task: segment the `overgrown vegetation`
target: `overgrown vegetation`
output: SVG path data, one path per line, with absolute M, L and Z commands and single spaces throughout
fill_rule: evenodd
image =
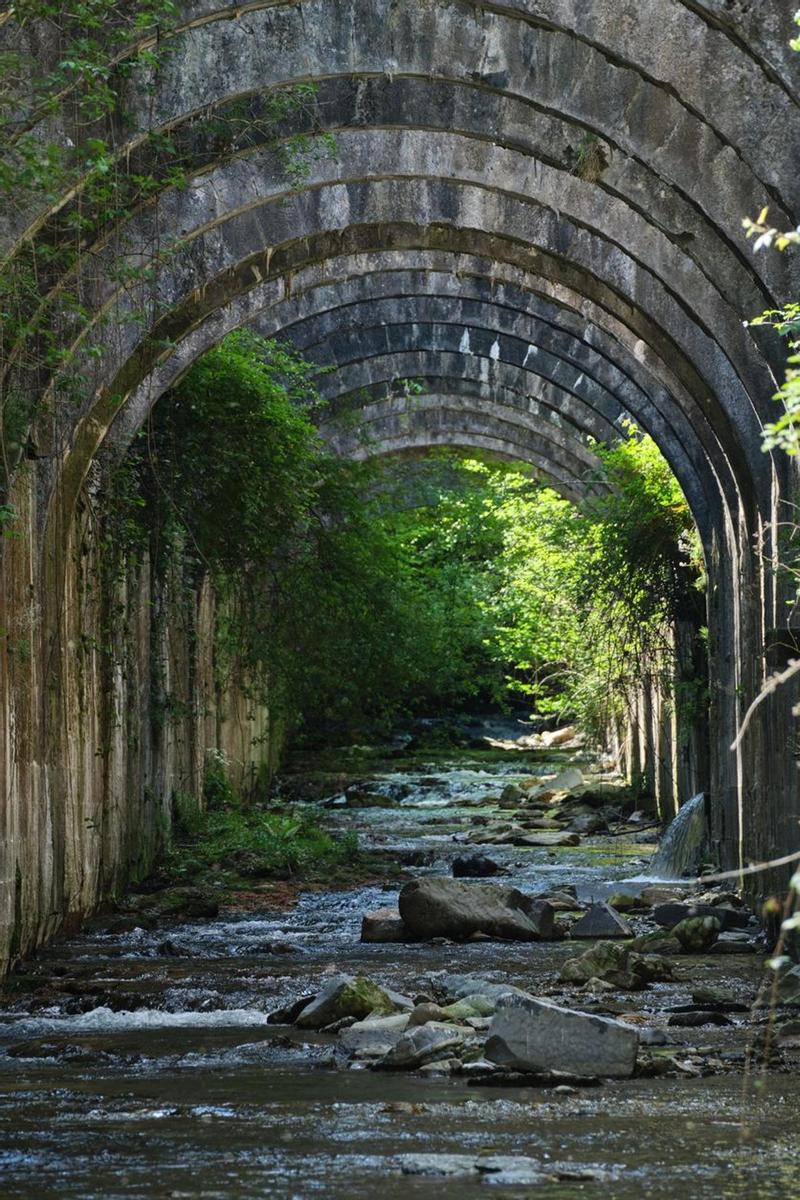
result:
M 587 483 L 587 500 L 577 507 L 539 483 L 526 470 L 443 453 L 410 471 L 339 462 L 321 446 L 311 420 L 319 403 L 312 368 L 285 347 L 242 331 L 205 356 L 158 408 L 116 477 L 109 500 L 114 545 L 123 545 L 128 561 L 148 548 L 154 556 L 177 558 L 190 584 L 209 573 L 218 598 L 217 655 L 220 684 L 233 677 L 289 728 L 325 729 L 339 737 L 383 725 L 409 713 L 521 702 L 541 712 L 559 711 L 602 739 L 643 681 L 671 690 L 676 672 L 670 632 L 676 620 L 702 622 L 699 559 L 686 501 L 656 446 L 631 426 L 615 447 L 596 446 L 598 471 Z
M 79 405 L 100 379 L 110 330 L 133 323 L 147 340 L 165 305 L 159 285 L 164 270 L 185 247 L 180 238 L 163 235 L 152 201 L 170 189 L 185 189 L 198 171 L 258 144 L 271 150 L 290 187 L 300 187 L 319 158 L 336 156 L 335 136 L 321 127 L 313 82 L 273 89 L 262 95 L 223 103 L 184 122 L 168 133 L 153 126 L 145 99 L 154 92 L 159 72 L 174 48 L 180 13 L 173 0 L 143 0 L 133 6 L 120 0 L 21 0 L 0 17 L 0 210 L 0 500 L 5 499 L 15 470 L 25 454 L 37 457 L 36 422 L 66 404 Z M 91 297 L 110 289 L 115 299 L 98 312 Z M 163 339 L 156 338 L 149 351 L 165 350 Z M 151 214 L 139 221 L 132 234 L 131 218 Z M 58 425 L 54 422 L 46 437 L 56 436 Z
M 351 832 L 336 838 L 321 827 L 319 814 L 306 807 L 299 809 L 277 807 L 265 801 L 245 804 L 234 792 L 221 801 L 212 794 L 212 802 L 203 809 L 193 797 L 179 794 L 175 799 L 175 823 L 161 865 L 173 882 L 198 884 L 210 878 L 233 887 L 269 880 L 289 880 L 299 875 L 306 881 L 318 876 L 327 880 L 371 867 L 367 859 L 359 850 L 357 835 Z

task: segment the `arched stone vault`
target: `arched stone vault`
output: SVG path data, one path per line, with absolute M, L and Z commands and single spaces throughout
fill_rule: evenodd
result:
M 749 316 L 797 296 L 798 266 L 788 256 L 752 254 L 742 236 L 741 219 L 769 204 L 772 222 L 789 226 L 800 221 L 800 79 L 786 47 L 788 17 L 777 3 L 731 6 L 724 0 L 505 0 L 502 5 L 460 0 L 270 0 L 227 7 L 203 0 L 184 6 L 152 90 L 134 75 L 123 84 L 125 117 L 112 129 L 119 160 L 147 172 L 153 132 L 170 134 L 188 165 L 186 186 L 167 186 L 97 236 L 72 276 L 43 283 L 42 312 L 56 311 L 65 287 L 79 294 L 88 319 L 65 336 L 85 385 L 79 404 L 62 404 L 52 381 L 29 375 L 21 351 L 0 364 L 5 385 L 44 397 L 33 435 L 38 457 L 15 483 L 36 550 L 26 569 L 42 607 L 39 673 L 71 678 L 62 597 L 76 504 L 96 457 L 122 451 L 159 397 L 224 333 L 246 325 L 288 340 L 331 371 L 319 380 L 328 404 L 320 426 L 333 445 L 353 455 L 453 443 L 525 458 L 567 494 L 577 496 L 594 461 L 588 438 L 609 439 L 628 417 L 656 438 L 684 488 L 703 539 L 710 578 L 713 748 L 711 788 L 719 852 L 727 863 L 768 854 L 791 838 L 787 802 L 796 782 L 786 762 L 790 701 L 780 699 L 737 756 L 727 750 L 745 707 L 768 670 L 764 644 L 785 599 L 771 569 L 778 504 L 792 493 L 791 464 L 760 449 L 784 355 L 776 338 L 744 326 Z M 315 102 L 286 119 L 279 136 L 334 134 L 337 152 L 319 140 L 299 176 L 259 116 L 274 91 L 312 82 Z M 0 224 L 10 254 L 27 238 L 55 236 L 57 220 L 79 201 L 80 189 Z M 46 720 L 33 704 L 29 753 L 54 773 L 68 763 L 69 720 Z M 243 110 L 254 120 L 235 145 L 205 135 L 202 120 Z M 121 280 L 120 261 L 144 263 L 156 249 L 160 258 L 155 280 Z M 51 786 L 30 785 L 53 825 L 64 822 Z M 70 137 L 69 115 L 49 118 L 42 136 Z M 420 379 L 420 395 L 405 395 L 398 380 Z M 42 861 L 51 893 L 61 867 Z M 80 904 L 103 889 L 85 884 Z M 47 923 L 33 917 L 33 941 Z

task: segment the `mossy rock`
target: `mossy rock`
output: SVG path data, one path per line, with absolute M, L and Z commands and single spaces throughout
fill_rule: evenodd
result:
M 617 911 L 624 913 L 631 912 L 644 907 L 638 897 L 625 893 L 615 893 L 608 901 L 609 905 Z
M 658 930 L 636 937 L 631 944 L 631 949 L 636 952 L 659 955 L 676 955 L 682 952 L 681 943 L 674 937 L 670 931 Z
M 672 965 L 665 961 L 644 957 L 631 951 L 630 946 L 616 942 L 604 941 L 596 944 L 579 957 L 567 961 L 562 968 L 560 978 L 566 982 L 585 984 L 592 980 L 601 980 L 621 989 L 633 991 L 642 990 L 653 982 L 673 979 Z
M 721 922 L 717 917 L 699 916 L 684 919 L 674 926 L 670 932 L 672 937 L 676 939 L 684 951 L 688 953 L 702 953 L 708 950 L 717 940 L 722 927 Z
M 388 1016 L 399 1010 L 386 991 L 368 977 L 360 975 L 356 977 L 345 977 L 332 981 L 298 1016 L 296 1023 L 300 1028 L 322 1028 L 348 1017 L 362 1020 L 369 1016 Z

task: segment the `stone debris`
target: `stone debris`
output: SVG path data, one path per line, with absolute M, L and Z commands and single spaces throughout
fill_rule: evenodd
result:
M 603 941 L 592 947 L 579 957 L 567 960 L 562 966 L 560 977 L 563 982 L 584 984 L 593 979 L 604 980 L 623 990 L 642 990 L 653 982 L 673 979 L 672 963 L 657 957 L 646 957 L 634 952 L 626 945 L 617 942 Z
M 473 1037 L 473 1031 L 446 1023 L 430 1022 L 424 1025 L 412 1027 L 402 1034 L 385 1057 L 375 1065 L 382 1069 L 399 1069 L 412 1070 L 437 1059 L 452 1057 L 452 1052 L 462 1048 L 466 1039 Z

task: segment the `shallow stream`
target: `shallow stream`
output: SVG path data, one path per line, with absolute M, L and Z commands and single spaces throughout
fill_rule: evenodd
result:
M 319 986 L 331 973 L 362 971 L 413 996 L 432 972 L 448 970 L 507 980 L 532 990 L 558 995 L 557 970 L 576 945 L 515 943 L 364 945 L 358 941 L 362 913 L 396 900 L 396 885 L 303 894 L 292 912 L 254 912 L 125 934 L 93 933 L 54 943 L 8 982 L 0 1014 L 0 1166 L 2 1195 L 30 1200 L 156 1197 L 230 1198 L 273 1197 L 358 1200 L 487 1196 L 637 1200 L 641 1197 L 780 1197 L 796 1195 L 800 1173 L 796 1124 L 800 1106 L 800 1080 L 793 1070 L 744 1078 L 743 1059 L 750 1015 L 744 1012 L 729 1028 L 668 1028 L 670 1044 L 691 1053 L 726 1053 L 730 1070 L 675 1078 L 643 1078 L 566 1091 L 475 1086 L 460 1078 L 431 1078 L 342 1067 L 335 1062 L 332 1037 L 267 1024 L 267 1013 Z M 558 773 L 566 762 L 593 769 L 580 755 L 559 754 L 550 762 L 509 749 L 507 760 L 453 762 L 445 751 L 398 770 L 386 763 L 372 776 L 371 789 L 400 800 L 394 806 L 326 809 L 332 826 L 358 830 L 363 842 L 391 856 L 419 861 L 407 873 L 448 872 L 477 814 L 498 811 L 487 798 L 518 777 Z M 654 846 L 608 835 L 586 838 L 574 849 L 487 848 L 509 871 L 506 881 L 536 893 L 571 882 L 583 898 L 605 896 L 627 878 L 644 874 Z M 752 999 L 762 972 L 762 956 L 721 954 L 685 959 L 682 981 L 600 1001 L 596 1011 L 638 1013 L 643 1024 L 655 1024 L 698 983 L 724 984 Z M 402 1155 L 471 1155 L 489 1167 L 497 1154 L 561 1169 L 562 1181 L 533 1185 L 488 1168 L 465 1176 L 404 1174 Z

